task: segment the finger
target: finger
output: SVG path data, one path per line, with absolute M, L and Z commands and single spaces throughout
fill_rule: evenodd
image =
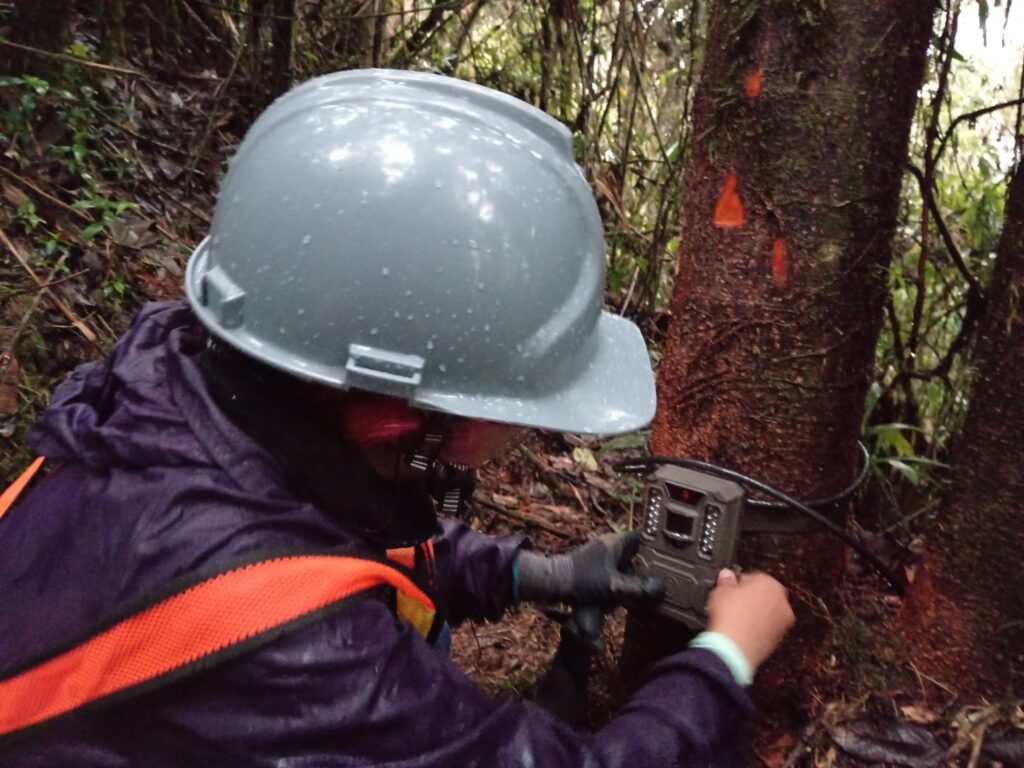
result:
M 612 580 L 610 591 L 613 601 L 627 603 L 641 601 L 645 602 L 660 599 L 665 594 L 665 586 L 663 581 L 657 577 L 643 576 L 634 576 L 622 575 Z
M 620 537 L 618 544 L 617 561 L 620 567 L 628 564 L 637 553 L 641 542 L 641 537 L 639 531 L 631 531 Z
M 732 585 L 738 584 L 738 578 L 736 573 L 732 570 L 728 568 L 723 568 L 719 573 L 717 579 L 717 586 L 733 584 Z
M 644 597 L 653 600 L 659 600 L 664 597 L 666 590 L 666 585 L 662 579 L 655 577 L 646 576 L 642 577 L 643 585 Z

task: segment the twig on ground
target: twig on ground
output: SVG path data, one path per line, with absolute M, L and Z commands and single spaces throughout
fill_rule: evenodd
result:
M 811 739 L 823 725 L 824 721 L 825 713 L 823 713 L 805 727 L 796 743 L 789 753 L 781 768 L 794 768 L 798 761 L 805 753 Z
M 493 511 L 499 515 L 515 521 L 529 527 L 534 527 L 556 536 L 567 540 L 572 539 L 572 535 L 536 517 L 505 508 L 489 500 L 481 494 L 477 494 L 473 496 L 475 502 Z
M 136 78 L 149 82 L 156 82 L 147 75 L 139 71 L 91 61 L 83 58 L 62 53 L 47 51 L 0 38 L 1 45 L 41 56 L 76 63 L 83 66 Z
M 560 477 L 558 471 L 554 469 L 545 462 L 523 443 L 517 449 L 520 454 L 531 464 L 540 470 L 550 482 L 556 492 L 563 495 L 567 495 L 572 494 L 579 498 L 578 494 L 573 487 L 571 483 L 567 482 Z
M 5 350 L 0 350 L 0 378 L 1 380 L 14 357 L 14 351 L 19 340 L 32 315 L 36 310 L 44 292 L 43 287 L 39 287 L 29 306 L 22 315 Z M 46 288 L 55 284 L 53 277 L 62 266 L 69 253 L 64 252 L 50 270 L 44 284 Z
M 195 245 L 184 241 L 157 222 L 154 222 L 155 229 L 166 238 L 190 250 L 194 249 Z
M 91 218 L 85 211 L 75 208 L 56 197 L 48 193 L 37 185 L 8 169 L 0 165 L 0 171 L 20 184 L 28 188 L 50 202 L 67 211 L 85 221 L 91 221 Z
M 4 231 L 0 228 L 0 240 L 11 253 L 36 284 L 49 298 L 54 305 L 68 320 L 85 339 L 98 347 L 98 337 L 94 331 L 84 323 L 82 319 L 55 293 L 51 290 L 44 280 L 34 271 L 27 260 L 10 240 Z
M 68 254 L 64 253 L 58 261 L 56 266 L 52 268 L 45 282 L 45 287 L 50 288 L 89 273 L 89 269 L 83 269 L 73 273 L 68 274 L 56 279 L 52 279 L 56 269 L 62 265 Z M 4 295 L 5 300 L 12 297 L 30 293 L 40 295 L 44 287 L 36 286 L 32 287 L 14 290 Z

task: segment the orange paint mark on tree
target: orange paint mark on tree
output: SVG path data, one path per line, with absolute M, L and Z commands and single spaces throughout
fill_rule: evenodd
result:
M 742 202 L 737 191 L 738 179 L 736 173 L 728 173 L 720 196 L 715 209 L 713 221 L 716 226 L 724 228 L 734 228 L 742 226 L 747 222 Z
M 762 81 L 763 67 L 759 67 L 747 75 L 744 84 L 744 90 L 747 97 L 753 99 L 759 97 L 762 91 Z
M 780 288 L 784 287 L 788 284 L 789 274 L 789 265 L 786 246 L 782 238 L 776 238 L 773 245 L 772 254 L 772 277 L 774 285 Z

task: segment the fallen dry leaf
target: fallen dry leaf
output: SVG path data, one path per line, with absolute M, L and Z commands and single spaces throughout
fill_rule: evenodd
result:
M 922 724 L 930 724 L 936 722 L 938 718 L 936 714 L 925 706 L 914 704 L 900 707 L 900 710 L 906 719 L 912 722 Z
M 500 506 L 507 508 L 517 508 L 520 503 L 518 497 L 509 495 L 495 493 L 491 495 L 493 501 Z
M 0 418 L 15 413 L 18 407 L 17 386 L 19 375 L 19 367 L 17 359 L 13 355 L 13 351 L 9 351 L 0 346 Z

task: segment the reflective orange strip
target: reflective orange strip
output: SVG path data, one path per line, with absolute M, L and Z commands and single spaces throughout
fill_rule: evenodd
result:
M 45 461 L 45 457 L 41 456 L 35 459 L 32 463 L 0 496 L 0 518 L 2 518 L 37 472 Z
M 357 558 L 326 555 L 302 555 L 262 561 L 214 576 L 137 612 L 69 650 L 0 682 L 0 736 L 49 720 L 84 705 L 160 677 L 189 664 L 369 588 L 386 583 L 432 610 L 434 604 L 409 578 L 385 564 Z
M 407 547 L 390 549 L 386 550 L 386 555 L 388 559 L 396 562 L 406 568 L 412 570 L 415 566 L 415 560 L 416 548 L 412 546 Z

